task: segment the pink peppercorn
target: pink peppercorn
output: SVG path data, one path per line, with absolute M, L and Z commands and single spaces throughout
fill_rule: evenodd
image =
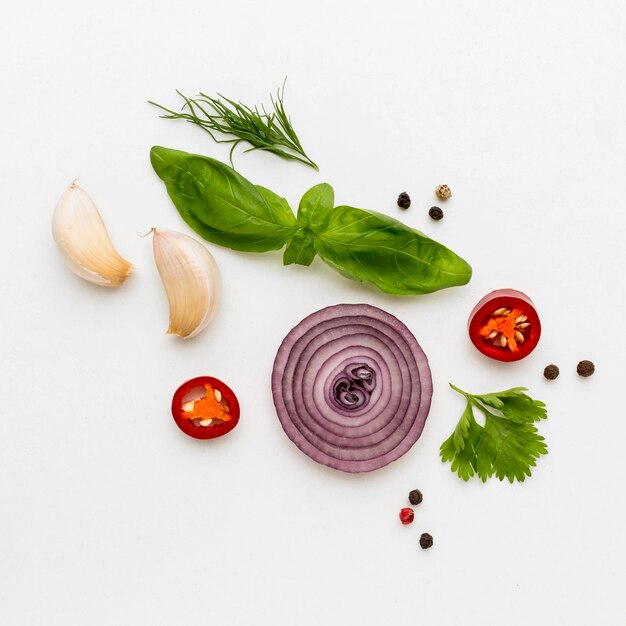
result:
M 399 514 L 400 519 L 403 525 L 411 524 L 414 520 L 414 510 L 409 507 L 405 507 L 407 508 L 402 508 Z

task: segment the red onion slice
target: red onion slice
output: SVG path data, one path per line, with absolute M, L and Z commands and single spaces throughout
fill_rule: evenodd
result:
M 413 335 L 403 323 L 385 311 L 366 304 L 342 304 L 325 308 L 310 315 L 292 329 L 282 342 L 275 359 L 272 377 L 272 393 L 278 416 L 287 435 L 301 451 L 317 462 L 345 472 L 364 472 L 376 470 L 399 458 L 408 451 L 421 435 L 430 407 L 432 395 L 432 380 L 427 358 Z

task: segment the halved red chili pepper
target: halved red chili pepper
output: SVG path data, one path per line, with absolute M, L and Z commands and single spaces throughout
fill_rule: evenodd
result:
M 518 361 L 532 352 L 538 343 L 541 333 L 541 324 L 532 300 L 522 292 L 511 289 L 499 289 L 488 294 L 477 303 L 469 317 L 468 330 L 471 341 L 480 352 L 493 359 L 506 362 Z
M 240 414 L 240 409 L 238 401 L 234 393 L 228 386 L 218 379 L 207 376 L 201 376 L 190 380 L 181 385 L 174 394 L 172 402 L 172 414 L 176 423 L 185 434 L 198 439 L 210 439 L 222 436 L 233 430 L 238 423 Z

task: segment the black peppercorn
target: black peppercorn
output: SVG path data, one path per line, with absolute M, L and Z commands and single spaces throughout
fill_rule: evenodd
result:
M 444 215 L 442 209 L 438 207 L 434 206 L 432 207 L 431 207 L 429 211 L 429 215 L 433 220 L 437 220 L 437 221 L 442 219 Z
M 595 371 L 595 366 L 591 361 L 587 360 L 583 360 L 578 363 L 577 368 L 577 372 L 580 376 L 584 377 L 588 377 L 592 375 Z
M 419 542 L 422 549 L 427 549 L 433 546 L 433 537 L 428 533 L 423 533 L 420 537 L 420 538 Z
M 408 209 L 410 207 L 411 201 L 410 197 L 409 196 L 406 192 L 401 192 L 398 197 L 397 204 L 400 208 L 404 209 Z
M 411 504 L 413 505 L 417 505 L 421 503 L 423 499 L 423 495 L 422 494 L 418 489 L 413 489 L 409 494 L 408 498 Z
M 560 372 L 559 367 L 553 364 L 549 364 L 551 365 L 546 366 L 544 370 L 544 377 L 549 380 L 553 380 L 557 378 Z

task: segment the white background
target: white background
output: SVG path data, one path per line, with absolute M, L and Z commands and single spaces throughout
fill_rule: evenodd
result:
M 0 623 L 13 626 L 82 624 L 369 625 L 396 623 L 491 625 L 622 625 L 626 619 L 623 588 L 625 555 L 624 412 L 626 127 L 626 7 L 622 1 L 431 2 L 204 2 L 5 2 L 0 29 L 0 249 L 2 298 L 0 460 Z M 335 186 L 337 203 L 378 210 L 399 218 L 448 245 L 473 265 L 471 284 L 422 297 L 394 298 L 342 278 L 317 260 L 311 268 L 281 265 L 281 254 L 248 255 L 210 246 L 224 276 L 224 304 L 210 329 L 187 343 L 166 334 L 168 306 L 151 256 L 151 242 L 135 234 L 154 226 L 188 232 L 147 160 L 150 146 L 159 144 L 227 159 L 227 150 L 190 125 L 161 120 L 147 99 L 178 107 L 175 90 L 220 92 L 249 103 L 265 103 L 287 74 L 286 105 L 300 138 L 322 172 L 259 153 L 235 156 L 240 174 L 285 196 L 294 207 L 308 187 L 326 180 Z M 313 310 L 341 302 L 370 302 L 396 315 L 412 329 L 430 359 L 436 392 L 423 436 L 404 458 L 371 475 L 345 475 L 313 463 L 287 440 L 274 413 L 269 384 L 274 354 L 287 331 Z M 447 387 L 448 380 L 477 393 L 524 385 L 549 406 L 549 419 L 540 426 L 550 448 L 526 484 L 462 482 L 438 459 L 438 449 L 460 416 L 463 401 Z M 50 215 L 64 188 L 75 176 L 96 201 L 119 249 L 137 268 L 120 290 L 102 290 L 68 272 L 50 237 Z M 512 366 L 490 362 L 471 347 L 465 328 L 468 312 L 485 293 L 499 287 L 516 287 L 534 298 L 545 334 L 533 356 Z M 242 406 L 241 423 L 231 435 L 207 444 L 182 436 L 168 413 L 172 393 L 181 382 L 201 373 L 222 378 L 236 391 Z M 445 182 L 454 190 L 441 223 L 428 219 L 435 185 Z M 402 527 L 397 514 L 415 486 L 425 493 L 413 526 Z M 581 380 L 574 368 L 584 357 L 596 361 L 596 376 Z M 548 384 L 541 372 L 550 361 L 561 366 L 561 378 Z M 394 205 L 397 193 L 407 190 L 414 203 L 405 214 Z M 435 547 L 423 552 L 417 544 L 423 530 L 434 535 Z

